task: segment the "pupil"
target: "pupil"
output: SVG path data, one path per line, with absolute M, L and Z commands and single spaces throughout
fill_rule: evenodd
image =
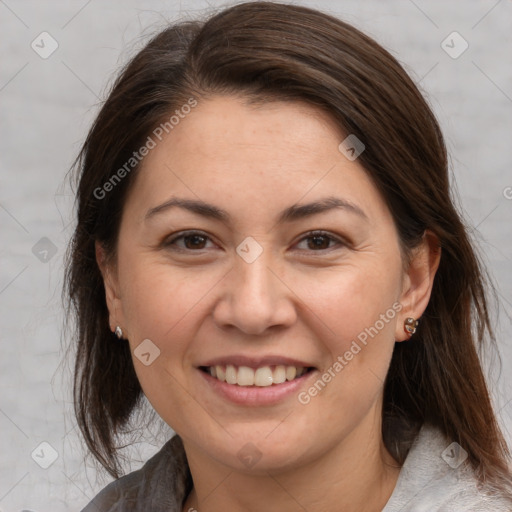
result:
M 185 244 L 189 249 L 192 248 L 202 248 L 204 244 L 204 241 L 205 237 L 200 235 L 190 235 L 185 238 Z M 188 243 L 191 241 L 192 239 L 192 243 Z M 197 246 L 199 245 L 200 247 Z
M 329 241 L 326 236 L 320 235 L 315 236 L 311 237 L 311 240 L 314 240 L 313 244 L 313 248 L 319 248 L 324 249 L 328 247 Z

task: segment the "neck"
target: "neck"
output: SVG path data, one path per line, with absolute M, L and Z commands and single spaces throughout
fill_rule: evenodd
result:
M 372 418 L 349 434 L 336 446 L 320 456 L 297 468 L 284 471 L 269 471 L 257 474 L 241 473 L 222 465 L 190 447 L 185 447 L 195 487 L 186 500 L 183 511 L 218 512 L 229 510 L 233 512 L 255 512 L 263 510 L 270 512 L 295 512 L 302 509 L 311 512 L 330 510 L 342 510 L 346 512 L 380 512 L 391 496 L 397 480 L 400 469 L 383 444 L 379 419 Z

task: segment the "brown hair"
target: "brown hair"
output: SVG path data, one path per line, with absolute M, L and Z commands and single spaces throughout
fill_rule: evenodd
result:
M 507 477 L 507 460 L 510 455 L 493 411 L 478 354 L 486 341 L 494 341 L 488 313 L 483 272 L 450 195 L 446 147 L 437 121 L 422 95 L 398 62 L 375 41 L 341 20 L 305 7 L 253 1 L 226 9 L 204 21 L 192 21 L 171 25 L 151 40 L 127 65 L 114 84 L 89 133 L 75 164 L 78 174 L 78 221 L 67 260 L 66 291 L 71 309 L 77 320 L 74 396 L 77 420 L 89 449 L 112 476 L 120 476 L 115 436 L 127 425 L 141 401 L 142 392 L 134 370 L 128 344 L 119 342 L 110 330 L 102 277 L 95 259 L 95 241 L 99 241 L 113 259 L 124 201 L 136 171 L 136 167 L 102 199 L 94 191 L 106 183 L 144 142 L 148 135 L 191 97 L 199 100 L 217 94 L 238 95 L 253 101 L 304 101 L 328 112 L 346 133 L 355 134 L 367 147 L 358 158 L 384 198 L 394 218 L 405 254 L 416 246 L 427 228 L 437 235 L 443 252 L 429 303 L 413 342 L 396 344 L 384 389 L 383 438 L 389 450 L 400 463 L 404 460 L 412 438 L 424 422 L 435 425 L 465 449 L 481 481 L 503 482 Z

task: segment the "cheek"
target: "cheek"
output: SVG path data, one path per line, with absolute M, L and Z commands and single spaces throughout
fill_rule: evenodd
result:
M 149 258 L 141 258 L 140 261 L 127 262 L 125 266 L 125 285 L 123 289 L 123 311 L 130 335 L 130 342 L 134 344 L 148 338 L 163 349 L 175 352 L 184 348 L 179 340 L 184 339 L 183 332 L 193 328 L 193 319 L 201 309 L 202 302 L 213 289 L 222 276 L 217 276 L 216 272 L 197 272 L 175 268 L 168 265 L 153 261 Z M 173 340 L 172 345 L 168 340 Z
M 322 326 L 316 332 L 321 341 L 326 354 L 319 378 L 327 382 L 325 387 L 321 384 L 313 384 L 302 398 L 306 401 L 311 400 L 320 413 L 324 414 L 327 408 L 334 422 L 341 424 L 345 421 L 351 422 L 365 415 L 381 392 L 388 370 L 395 341 L 394 337 L 397 312 L 401 307 L 398 302 L 400 286 L 400 263 L 390 259 L 383 265 L 383 257 L 365 261 L 361 259 L 357 265 L 347 265 L 328 272 L 319 281 L 317 286 L 312 287 L 309 279 L 301 281 L 297 275 L 295 282 L 301 288 L 299 294 L 313 313 L 309 316 L 321 319 L 315 324 Z M 353 419 L 348 421 L 346 410 L 352 411 Z M 339 407 L 329 408 L 327 404 L 337 403 Z
M 120 264 L 120 278 L 124 268 L 123 311 L 128 329 L 128 336 L 136 374 L 146 396 L 156 411 L 163 415 L 164 420 L 170 424 L 182 415 L 182 411 L 189 411 L 191 415 L 201 416 L 202 410 L 194 410 L 195 402 L 190 400 L 189 384 L 186 369 L 188 355 L 202 316 L 204 317 L 204 303 L 207 299 L 208 292 L 213 290 L 219 278 L 210 271 L 192 276 L 190 271 L 181 270 L 148 258 L 142 258 L 138 261 L 126 261 L 124 267 Z M 136 354 L 150 352 L 150 362 L 147 366 Z M 157 348 L 150 345 L 142 351 L 142 342 L 149 339 Z
M 314 280 L 307 276 L 297 274 L 292 280 L 299 296 L 324 327 L 325 339 L 333 358 L 348 349 L 352 341 L 358 338 L 363 339 L 370 329 L 372 337 L 393 338 L 397 305 L 400 289 L 400 266 L 393 260 L 387 265 L 377 262 L 369 262 L 356 265 L 347 265 L 330 270 L 322 275 L 318 274 Z

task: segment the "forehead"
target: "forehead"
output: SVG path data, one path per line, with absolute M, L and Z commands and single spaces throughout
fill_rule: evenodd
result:
M 213 203 L 231 206 L 235 209 L 253 204 L 252 213 L 261 206 L 264 212 L 256 211 L 261 215 L 271 212 L 271 206 L 277 202 L 290 204 L 338 192 L 346 199 L 377 210 L 384 207 L 377 191 L 366 172 L 357 161 L 350 161 L 339 151 L 338 146 L 345 137 L 342 129 L 324 112 L 308 104 L 296 102 L 273 102 L 249 106 L 242 98 L 215 97 L 201 102 L 175 125 L 155 146 L 143 161 L 132 189 L 130 203 L 139 208 L 154 207 L 156 203 L 165 201 L 172 194 L 201 199 Z
M 198 106 L 180 121 L 164 139 L 158 155 L 165 158 L 164 152 L 171 156 L 179 158 L 183 156 L 190 160 L 204 158 L 211 159 L 212 163 L 233 164 L 241 160 L 244 164 L 244 168 L 255 167 L 262 161 L 266 161 L 268 166 L 272 160 L 276 165 L 288 162 L 292 165 L 301 161 L 309 163 L 316 160 L 323 166 L 327 146 L 332 146 L 330 153 L 338 157 L 337 147 L 342 137 L 342 131 L 327 114 L 305 103 L 276 101 L 252 105 L 242 98 L 219 96 L 200 102 Z M 223 165 L 223 172 L 234 165 Z M 211 166 L 209 170 L 216 170 L 216 166 Z M 256 159 L 251 166 L 251 158 Z

